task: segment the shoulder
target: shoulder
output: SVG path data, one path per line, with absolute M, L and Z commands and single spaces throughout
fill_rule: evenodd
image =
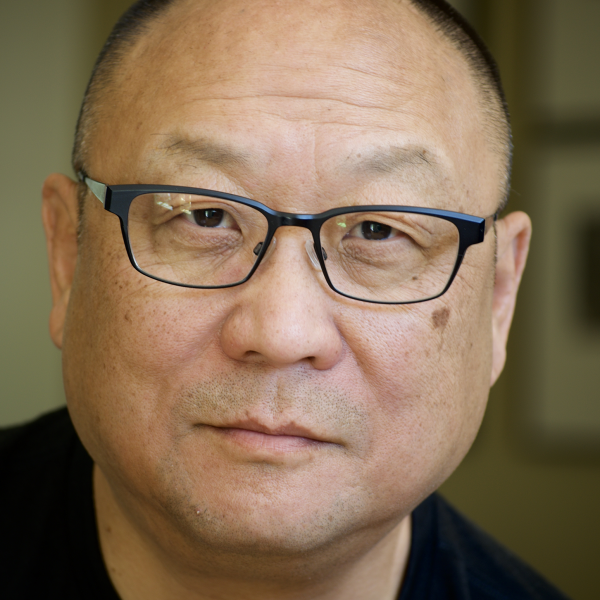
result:
M 68 414 L 66 408 L 44 415 L 29 423 L 11 428 L 0 429 L 0 478 L 3 482 L 3 491 L 0 501 L 3 510 L 0 513 L 0 523 L 17 535 L 26 527 L 36 522 L 50 511 L 55 511 L 68 497 L 67 486 L 73 467 L 73 456 L 79 443 L 78 439 Z M 14 523 L 21 519 L 18 528 Z
M 64 599 L 75 597 L 69 573 L 72 560 L 69 549 L 73 535 L 69 527 L 69 522 L 85 503 L 77 494 L 78 486 L 73 484 L 78 472 L 91 473 L 91 466 L 78 467 L 77 457 L 84 454 L 65 408 L 43 416 L 30 423 L 0 430 L 0 479 L 3 483 L 0 498 L 0 529 L 2 541 L 0 545 L 0 562 L 3 566 L 2 597 L 20 600 L 43 596 L 47 598 L 60 597 Z
M 0 522 L 6 530 L 12 531 L 16 536 L 27 527 L 35 522 L 50 510 L 55 511 L 58 504 L 64 501 L 72 462 L 73 452 L 78 440 L 66 409 L 60 409 L 23 425 L 0 429 L 0 478 L 3 482 L 3 492 L 0 498 Z
M 426 501 L 430 506 L 424 507 L 432 512 L 432 516 L 437 525 L 438 546 L 439 552 L 461 572 L 462 578 L 469 590 L 469 596 L 474 600 L 566 600 L 566 597 L 510 551 L 497 542 L 493 538 L 463 516 L 438 495 L 436 493 Z
M 77 437 L 65 407 L 53 412 L 46 414 L 29 423 L 12 427 L 0 429 L 0 469 L 3 473 L 14 472 L 33 466 L 40 468 L 49 462 L 55 461 L 66 454 Z

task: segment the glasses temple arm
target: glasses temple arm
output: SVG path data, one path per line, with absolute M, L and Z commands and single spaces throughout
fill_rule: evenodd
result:
M 498 213 L 495 213 L 495 214 L 488 217 L 485 220 L 484 236 L 488 233 L 489 229 L 494 225 L 498 218 Z
M 88 177 L 84 171 L 79 171 L 78 176 L 79 180 L 87 185 L 90 190 L 101 202 L 104 206 L 105 201 L 107 186 Z

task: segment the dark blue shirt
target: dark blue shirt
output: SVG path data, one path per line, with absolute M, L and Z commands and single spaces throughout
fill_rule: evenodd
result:
M 100 551 L 95 519 L 92 483 L 92 461 L 78 439 L 65 408 L 25 425 L 0 431 L 0 572 L 0 597 L 8 600 L 119 600 L 106 571 Z M 521 561 L 458 513 L 439 496 L 433 493 L 413 513 L 413 533 L 409 562 L 399 600 L 566 600 L 563 596 Z

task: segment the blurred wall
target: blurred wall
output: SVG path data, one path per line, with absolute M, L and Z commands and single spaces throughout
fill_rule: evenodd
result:
M 0 221 L 0 277 L 0 379 L 2 387 L 0 423 L 7 424 L 27 419 L 64 402 L 60 371 L 60 355 L 48 339 L 47 326 L 50 298 L 40 211 L 40 187 L 45 176 L 54 170 L 70 173 L 69 154 L 78 107 L 94 59 L 112 23 L 129 3 L 124 0 L 0 0 L 0 132 L 0 180 L 4 186 L 3 217 Z M 595 455 L 539 452 L 527 442 L 528 428 L 523 426 L 524 393 L 536 386 L 530 371 L 529 323 L 539 311 L 535 290 L 538 282 L 535 260 L 526 276 L 510 344 L 508 367 L 491 394 L 489 409 L 480 434 L 469 456 L 441 490 L 454 504 L 577 600 L 600 599 L 600 583 L 596 572 L 600 557 L 600 462 Z M 531 101 L 537 90 L 531 74 L 545 65 L 545 57 L 534 50 L 538 11 L 550 2 L 569 5 L 571 0 L 455 0 L 455 4 L 480 31 L 498 58 L 504 77 L 515 128 L 516 156 L 514 190 L 510 205 L 537 215 L 544 205 L 532 173 L 537 154 L 531 123 L 536 119 Z M 589 23 L 587 31 L 600 31 L 600 23 Z
M 79 104 L 89 69 L 92 50 L 87 44 L 92 21 L 93 3 L 79 0 L 0 0 L 0 180 L 2 187 L 0 230 L 0 377 L 1 386 L 0 422 L 7 424 L 30 418 L 64 402 L 60 369 L 60 354 L 50 342 L 47 323 L 51 302 L 40 213 L 40 190 L 45 176 L 54 171 L 69 172 L 70 146 Z
M 600 362 L 597 358 L 598 331 L 578 322 L 581 316 L 576 294 L 564 294 L 574 287 L 573 273 L 579 269 L 574 248 L 579 242 L 569 234 L 569 215 L 582 190 L 587 190 L 584 198 L 600 207 L 600 160 L 594 159 L 600 146 L 600 96 L 597 91 L 600 78 L 600 50 L 597 33 L 600 29 L 600 3 L 587 0 L 474 0 L 476 25 L 499 62 L 513 119 L 515 150 L 514 176 L 509 208 L 528 211 L 533 221 L 532 251 L 517 305 L 505 372 L 491 393 L 489 407 L 480 433 L 468 457 L 441 489 L 454 504 L 577 600 L 600 599 L 600 581 L 596 573 L 600 559 L 600 436 L 596 419 L 600 398 L 598 381 Z M 558 395 L 551 378 L 559 368 L 544 357 L 559 351 L 596 360 L 596 368 L 586 369 L 587 384 L 580 373 L 561 367 L 563 394 Z M 584 424 L 586 412 L 593 434 L 543 426 L 550 398 L 561 403 L 562 414 L 570 414 L 570 421 Z M 575 175 L 547 160 L 555 154 L 579 165 L 597 163 L 596 168 L 579 169 Z M 587 329 L 585 348 L 570 345 L 574 327 Z M 550 230 L 548 214 L 561 214 Z M 548 251 L 559 246 L 565 249 L 562 257 Z M 587 408 L 582 402 L 582 390 L 587 394 Z M 560 310 L 555 308 L 560 294 Z

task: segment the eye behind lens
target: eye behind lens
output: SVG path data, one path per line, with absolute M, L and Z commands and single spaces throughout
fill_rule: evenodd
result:
M 193 211 L 194 222 L 199 226 L 212 228 L 220 226 L 223 222 L 224 212 L 222 209 L 199 209 Z
M 387 225 L 373 221 L 366 221 L 361 224 L 361 229 L 362 237 L 368 240 L 382 240 L 386 239 L 390 237 L 392 233 L 392 228 L 388 225 Z

